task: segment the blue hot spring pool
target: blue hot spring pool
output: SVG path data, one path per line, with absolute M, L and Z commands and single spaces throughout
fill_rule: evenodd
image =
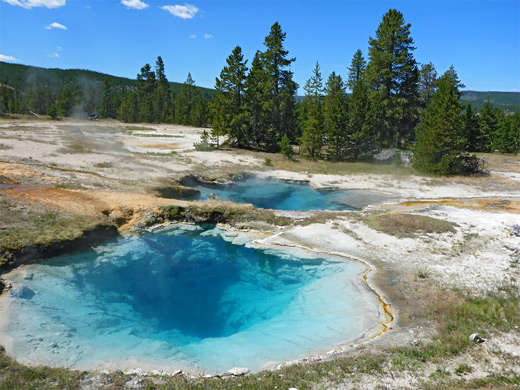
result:
M 204 200 L 208 199 L 210 194 L 216 195 L 218 199 L 223 200 L 232 201 L 236 203 L 251 203 L 253 206 L 261 208 L 283 210 L 352 210 L 357 208 L 350 203 L 351 195 L 357 195 L 357 191 L 351 191 L 341 190 L 316 190 L 310 187 L 308 183 L 282 181 L 265 179 L 257 176 L 251 175 L 227 185 L 216 185 L 200 183 L 195 187 L 201 192 L 200 199 Z
M 360 275 L 365 269 L 364 264 L 331 257 L 319 257 L 308 253 L 274 249 L 257 249 L 237 242 L 232 234 L 221 229 L 181 226 L 151 234 L 121 239 L 106 243 L 89 252 L 54 259 L 41 264 L 27 266 L 4 276 L 15 287 L 0 299 L 0 344 L 5 345 L 8 354 L 27 364 L 44 364 L 82 369 L 120 369 L 133 368 L 174 370 L 180 368 L 193 372 L 218 373 L 234 367 L 247 367 L 254 370 L 271 367 L 280 362 L 326 351 L 338 345 L 376 334 L 381 330 L 381 306 L 377 296 L 362 282 Z

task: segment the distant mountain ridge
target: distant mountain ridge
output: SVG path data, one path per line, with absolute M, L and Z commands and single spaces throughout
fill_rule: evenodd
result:
M 491 91 L 487 92 L 475 91 L 463 91 L 462 100 L 469 103 L 479 111 L 489 98 L 491 104 L 496 107 L 504 110 L 515 111 L 520 110 L 520 92 L 507 92 Z
M 489 98 L 491 104 L 496 107 L 506 111 L 520 111 L 520 92 L 511 92 L 489 91 L 471 91 L 462 91 L 462 95 L 461 99 L 462 101 L 472 105 L 473 109 L 480 110 L 488 99 Z M 303 101 L 304 96 L 296 96 L 297 101 Z M 346 94 L 350 96 L 350 93 Z
M 53 89 L 58 88 L 80 86 L 80 88 L 87 87 L 101 88 L 103 81 L 106 79 L 111 87 L 126 87 L 133 88 L 137 86 L 137 80 L 115 76 L 94 71 L 79 69 L 71 69 L 43 68 L 32 66 L 2 62 L 0 60 L 0 83 L 20 91 L 26 91 L 28 87 L 36 81 L 43 86 Z M 213 91 L 214 90 L 202 87 L 197 87 L 203 96 L 210 98 Z M 173 82 L 169 82 L 172 91 L 179 92 L 183 82 Z M 137 68 L 136 75 L 139 71 Z

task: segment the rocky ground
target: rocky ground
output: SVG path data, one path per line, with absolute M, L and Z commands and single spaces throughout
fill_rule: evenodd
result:
M 520 281 L 520 237 L 513 226 L 520 223 L 520 156 L 487 155 L 489 174 L 476 177 L 442 178 L 422 176 L 407 168 L 380 165 L 293 161 L 265 153 L 227 149 L 208 152 L 195 151 L 192 144 L 199 140 L 203 129 L 169 125 L 127 125 L 115 121 L 55 122 L 24 119 L 3 120 L 0 125 L 0 256 L 4 262 L 4 270 L 22 248 L 81 237 L 84 231 L 100 226 L 113 225 L 122 233 L 154 223 L 164 223 L 172 219 L 163 206 L 174 205 L 191 212 L 192 221 L 217 215 L 213 211 L 235 206 L 217 202 L 205 204 L 163 197 L 178 194 L 181 178 L 188 174 L 201 175 L 207 179 L 228 178 L 246 172 L 287 180 L 308 181 L 314 188 L 340 188 L 370 191 L 374 204 L 362 210 L 344 213 L 292 212 L 256 212 L 244 205 L 235 209 L 236 219 L 216 218 L 230 229 L 240 231 L 261 231 L 267 235 L 254 244 L 293 246 L 360 259 L 372 267 L 367 281 L 381 296 L 393 318 L 385 334 L 361 344 L 341 348 L 315 360 L 340 363 L 351 356 L 387 354 L 392 355 L 415 342 L 420 345 L 440 342 L 445 313 L 464 306 L 461 296 L 476 299 L 508 293 L 518 297 Z M 472 322 L 464 333 L 487 332 L 488 341 L 437 360 L 433 358 L 418 364 L 393 358 L 379 364 L 385 375 L 376 370 L 358 370 L 355 375 L 337 375 L 338 381 L 325 374 L 312 382 L 315 388 L 400 388 L 458 388 L 460 383 L 482 383 L 487 386 L 514 386 L 520 379 L 520 325 L 517 312 L 501 316 L 508 326 L 483 325 L 493 314 L 485 314 L 480 324 Z M 112 388 L 115 379 L 104 374 L 88 373 L 74 383 L 83 388 Z M 122 387 L 168 386 L 168 380 L 135 373 L 120 382 Z M 507 379 L 484 382 L 501 376 Z

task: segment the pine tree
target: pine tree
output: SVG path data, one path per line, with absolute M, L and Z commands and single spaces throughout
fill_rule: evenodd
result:
M 479 133 L 477 141 L 477 150 L 481 152 L 488 152 L 492 151 L 493 142 L 493 138 L 498 126 L 498 121 L 499 121 L 497 109 L 490 104 L 489 97 L 486 102 L 480 111 L 480 114 L 478 119 L 479 127 Z
M 462 108 L 459 97 L 459 92 L 453 74 L 448 71 L 438 80 L 437 91 L 433 94 L 432 103 L 424 110 L 422 121 L 417 136 L 417 144 L 414 151 L 414 167 L 423 172 L 444 175 L 455 174 L 460 170 L 458 157 L 465 151 L 466 143 L 462 133 L 462 121 L 461 114 Z
M 16 112 L 15 107 L 15 96 L 14 89 L 10 87 L 0 85 L 0 115 L 4 115 L 7 113 L 12 113 Z
M 221 70 L 220 77 L 216 79 L 215 87 L 215 91 L 210 104 L 210 108 L 213 114 L 213 137 L 217 139 L 217 148 L 219 144 L 218 140 L 219 136 L 224 134 L 228 135 L 230 141 L 234 146 L 244 147 L 248 145 L 249 141 L 246 130 L 246 125 L 247 115 L 245 109 L 244 94 L 245 88 L 247 67 L 242 54 L 242 50 L 240 46 L 236 46 L 231 54 L 226 61 L 227 65 Z
M 504 115 L 499 122 L 495 134 L 494 147 L 502 153 L 518 153 L 520 150 L 520 113 L 517 111 L 513 114 Z
M 345 159 L 346 133 L 346 129 L 348 117 L 348 110 L 346 102 L 346 95 L 345 86 L 341 77 L 332 72 L 327 81 L 325 89 L 325 94 L 323 106 L 324 116 L 324 123 L 325 133 L 327 137 L 327 154 L 328 158 L 336 161 Z
M 356 83 L 363 77 L 366 67 L 366 61 L 363 56 L 362 51 L 358 49 L 352 58 L 351 65 L 348 69 L 348 77 L 347 86 L 349 90 L 353 90 Z
M 247 133 L 246 137 L 250 145 L 254 145 L 256 148 L 260 148 L 265 142 L 265 130 L 267 114 L 265 111 L 264 102 L 269 100 L 264 92 L 267 76 L 261 58 L 261 54 L 258 50 L 253 59 L 250 70 L 245 83 L 246 88 L 244 97 L 247 120 L 247 125 L 246 129 Z
M 57 119 L 58 113 L 58 111 L 55 103 L 53 103 L 50 107 L 47 112 L 47 115 L 51 117 L 53 120 Z
M 344 151 L 344 158 L 351 160 L 356 160 L 361 157 L 366 156 L 370 156 L 378 149 L 378 128 L 384 124 L 384 112 L 382 108 L 381 97 L 378 93 L 371 93 L 364 79 L 360 79 L 355 85 L 349 101 L 349 114 L 345 137 L 346 139 Z
M 58 102 L 58 115 L 61 117 L 67 117 L 71 114 L 74 103 L 73 98 L 72 92 L 68 87 L 64 87 L 61 91 Z
M 302 135 L 300 140 L 300 144 L 305 153 L 312 158 L 320 157 L 323 144 L 323 138 L 324 122 L 322 101 L 323 99 L 323 82 L 319 65 L 317 62 L 312 75 L 307 81 L 304 87 L 306 93 L 304 98 L 303 107 L 304 115 L 302 119 Z
M 191 124 L 191 111 L 195 102 L 195 98 L 197 93 L 194 80 L 192 78 L 191 73 L 188 73 L 186 81 L 183 84 L 179 93 L 176 97 L 175 106 L 175 113 L 176 123 L 187 125 Z
M 369 37 L 369 62 L 366 69 L 367 80 L 371 89 L 378 91 L 385 110 L 385 114 L 388 127 L 382 130 L 381 138 L 385 146 L 399 146 L 414 139 L 414 129 L 418 120 L 418 80 L 419 74 L 416 62 L 413 56 L 414 42 L 410 34 L 410 24 L 405 24 L 402 13 L 394 9 L 390 9 L 383 17 L 383 19 L 376 32 L 376 38 Z
M 291 144 L 289 139 L 287 135 L 284 135 L 279 143 L 280 154 L 290 159 L 293 156 L 294 152 Z
M 120 119 L 124 122 L 130 123 L 134 123 L 138 121 L 139 110 L 137 92 L 133 91 L 127 94 L 123 91 L 122 93 L 121 102 L 118 113 Z
M 437 80 L 437 72 L 433 64 L 431 62 L 427 64 L 422 64 L 419 73 L 419 99 L 420 103 L 423 108 L 427 106 L 431 102 L 434 91 L 435 92 Z
M 116 111 L 115 98 L 110 87 L 107 79 L 105 79 L 102 86 L 100 106 L 99 113 L 102 118 L 116 118 Z
M 197 90 L 194 97 L 192 108 L 190 112 L 190 119 L 189 123 L 190 125 L 199 127 L 207 125 L 207 119 L 208 103 L 201 95 Z
M 295 58 L 288 58 L 288 51 L 284 49 L 283 44 L 287 35 L 282 30 L 277 21 L 271 28 L 269 35 L 265 39 L 264 44 L 266 48 L 265 52 L 261 53 L 262 62 L 265 72 L 265 80 L 262 86 L 263 92 L 262 110 L 265 116 L 265 135 L 264 139 L 266 150 L 274 152 L 278 150 L 278 143 L 284 134 L 288 134 L 289 138 L 294 134 L 294 96 L 297 86 L 292 79 L 293 74 L 289 69 L 290 65 L 295 61 Z
M 478 118 L 475 112 L 474 112 L 471 104 L 467 104 L 465 108 L 464 113 L 462 118 L 463 134 L 466 140 L 467 144 L 467 150 L 470 152 L 474 152 L 478 151 L 479 127 Z
M 153 101 L 154 121 L 157 122 L 167 122 L 169 114 L 168 110 L 169 106 L 170 89 L 169 84 L 167 78 L 165 74 L 165 68 L 164 63 L 161 56 L 158 56 L 156 63 L 155 69 L 156 87 L 154 91 Z
M 141 68 L 141 72 L 137 76 L 137 87 L 138 111 L 138 120 L 141 122 L 147 122 L 149 123 L 154 121 L 153 98 L 156 86 L 156 81 L 155 72 L 151 70 L 151 66 L 149 64 L 145 64 L 145 66 Z

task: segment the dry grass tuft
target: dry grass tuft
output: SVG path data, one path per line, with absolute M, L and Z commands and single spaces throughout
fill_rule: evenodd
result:
M 278 169 L 311 174 L 329 174 L 340 175 L 363 174 L 386 174 L 400 177 L 420 174 L 412 168 L 400 167 L 382 164 L 362 162 L 335 162 L 322 160 L 316 161 L 301 159 L 293 159 L 281 158 L 277 156 L 272 156 L 272 167 Z
M 372 228 L 387 234 L 402 237 L 410 237 L 417 234 L 428 233 L 455 233 L 456 224 L 451 222 L 441 220 L 426 216 L 393 212 L 370 214 L 364 218 L 365 223 Z

